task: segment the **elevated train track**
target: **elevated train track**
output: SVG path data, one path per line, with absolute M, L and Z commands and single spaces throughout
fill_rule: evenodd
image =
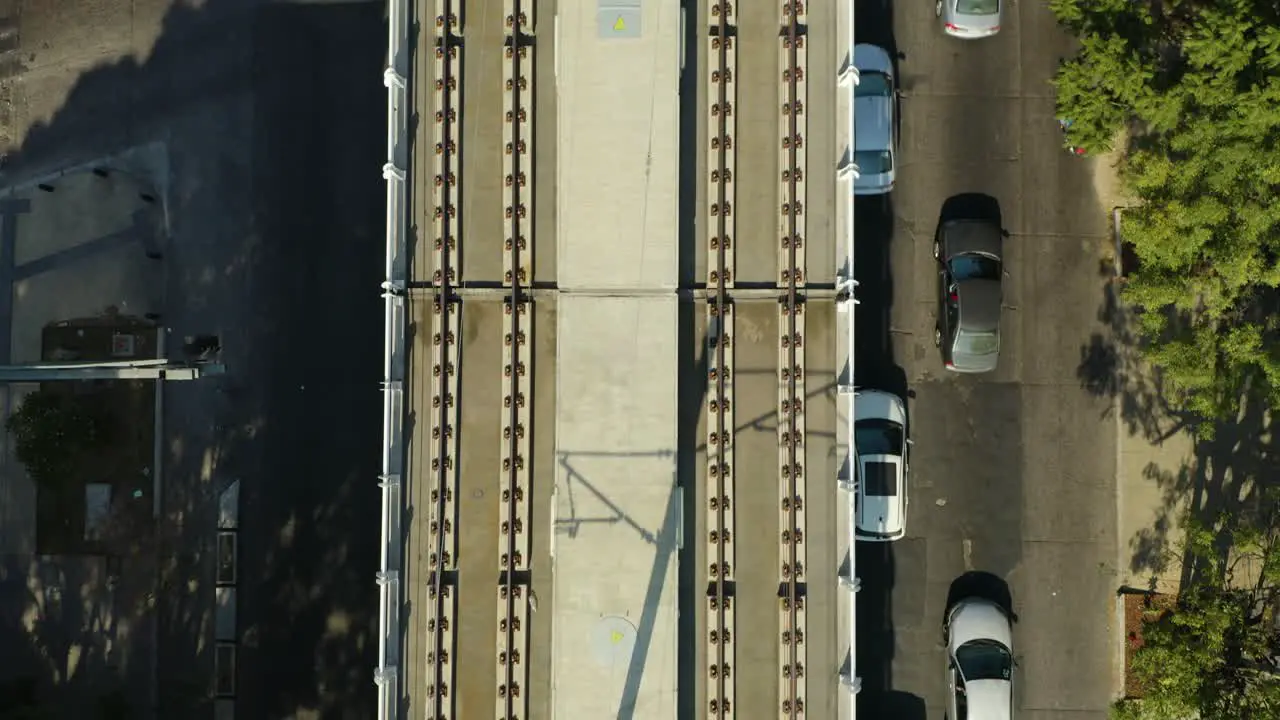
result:
M 533 75 L 532 16 L 534 3 L 530 0 L 505 0 L 504 106 L 504 257 L 503 286 L 507 293 L 503 301 L 503 425 L 502 430 L 499 525 L 499 582 L 497 596 L 497 686 L 495 696 L 495 720 L 522 720 L 528 717 L 529 699 L 526 690 L 528 675 L 530 594 L 530 444 L 532 388 L 530 343 L 533 330 L 533 302 L 527 292 L 532 282 L 532 215 Z
M 707 557 L 706 718 L 735 718 L 734 665 L 734 502 L 733 455 L 734 437 L 733 392 L 733 305 L 729 294 L 734 282 L 735 266 L 733 203 L 735 198 L 733 181 L 735 162 L 734 76 L 736 68 L 736 31 L 731 0 L 712 3 L 708 36 L 708 99 L 709 113 L 708 202 L 707 349 L 708 366 L 707 421 Z
M 781 114 L 779 227 L 783 230 L 779 245 L 779 286 L 785 290 L 779 302 L 779 351 L 778 432 L 780 497 L 779 510 L 781 551 L 779 555 L 779 717 L 791 720 L 804 716 L 806 696 L 806 615 L 805 488 L 804 465 L 805 433 L 805 326 L 804 319 L 805 245 L 805 105 L 807 100 L 806 49 L 807 18 L 802 0 L 784 0 L 781 9 L 779 102 Z
M 435 111 L 433 137 L 432 239 L 433 283 L 437 290 L 432 302 L 431 373 L 431 401 L 429 413 L 430 503 L 428 514 L 428 592 L 426 654 L 427 667 L 426 720 L 453 720 L 456 716 L 454 706 L 456 674 L 453 661 L 457 651 L 457 512 L 458 468 L 456 463 L 458 435 L 459 303 L 450 290 L 458 279 L 455 262 L 459 249 L 460 110 L 461 55 L 458 40 L 458 20 L 455 0 L 435 0 L 432 92 Z
M 427 426 L 430 448 L 429 562 L 426 653 L 428 670 L 425 703 L 427 720 L 456 720 L 458 681 L 458 557 L 459 428 L 461 319 L 464 302 L 502 303 L 500 475 L 498 501 L 497 587 L 463 588 L 465 600 L 486 603 L 491 591 L 496 612 L 494 710 L 496 720 L 528 720 L 530 709 L 530 624 L 536 601 L 531 595 L 532 433 L 534 303 L 559 291 L 535 286 L 533 270 L 534 1 L 504 0 L 502 63 L 502 204 L 480 212 L 502 212 L 502 237 L 468 243 L 485 251 L 503 243 L 502 277 L 462 278 L 459 267 L 462 100 L 461 0 L 431 0 L 434 45 L 431 88 L 434 118 L 431 202 L 432 231 L 430 408 Z M 705 301 L 707 336 L 705 563 L 705 717 L 717 720 L 766 712 L 759 708 L 740 709 L 735 688 L 738 632 L 735 621 L 737 562 L 752 559 L 735 557 L 735 300 L 762 304 L 777 300 L 777 499 L 779 551 L 777 571 L 777 715 L 792 720 L 804 717 L 807 697 L 805 410 L 805 301 L 835 296 L 831 284 L 806 286 L 805 210 L 807 17 L 803 2 L 779 0 L 778 69 L 779 138 L 777 277 L 771 282 L 738 282 L 735 215 L 737 42 L 736 0 L 710 0 L 707 20 L 707 65 L 703 73 L 708 95 L 706 275 L 692 299 Z

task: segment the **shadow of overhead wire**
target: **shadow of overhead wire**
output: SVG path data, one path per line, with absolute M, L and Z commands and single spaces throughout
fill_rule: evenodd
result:
M 758 415 L 735 426 L 734 432 L 738 433 L 750 430 L 765 432 L 777 431 L 778 412 L 774 411 Z M 838 392 L 838 381 L 833 381 L 806 393 L 806 400 L 828 395 L 833 396 Z M 808 438 L 836 438 L 836 433 L 819 431 L 809 429 L 805 432 Z M 746 371 L 734 370 L 734 377 L 752 374 L 765 374 L 767 371 Z M 704 452 L 707 448 L 706 443 L 702 442 L 694 446 L 695 452 Z M 770 370 L 767 374 L 776 376 L 776 370 Z
M 643 452 L 557 452 L 557 461 L 565 473 L 569 518 L 561 518 L 555 508 L 554 533 L 576 538 L 583 526 L 590 524 L 624 525 L 636 532 L 645 543 L 654 546 L 655 554 L 637 628 L 635 644 L 630 657 L 617 715 L 618 720 L 633 720 L 646 663 L 653 637 L 655 622 L 670 565 L 681 544 L 682 489 L 678 482 L 675 465 L 676 453 L 671 450 Z M 637 458 L 671 459 L 672 463 L 670 492 L 668 496 L 661 526 L 656 532 L 648 530 L 577 470 L 570 460 L 575 457 L 616 459 Z M 597 517 L 578 517 L 574 486 L 581 486 L 613 514 Z
M 555 532 L 565 534 L 571 538 L 576 538 L 579 531 L 584 524 L 616 524 L 621 523 L 633 529 L 649 544 L 657 544 L 659 537 L 642 526 L 632 518 L 620 507 L 594 485 L 570 463 L 570 458 L 575 457 L 620 458 L 676 458 L 673 450 L 628 453 L 592 452 L 557 452 L 557 462 L 565 471 L 566 482 L 565 487 L 569 509 L 570 518 L 555 517 L 554 524 Z M 577 516 L 577 506 L 574 487 L 579 485 L 586 490 L 614 514 L 610 516 L 581 518 Z

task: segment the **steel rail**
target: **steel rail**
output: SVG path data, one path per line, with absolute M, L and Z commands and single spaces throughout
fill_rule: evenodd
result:
M 451 289 L 458 276 L 453 265 L 458 242 L 455 228 L 458 210 L 456 206 L 458 162 L 458 113 L 457 90 L 460 65 L 455 34 L 457 23 L 453 0 L 437 0 L 434 88 L 436 129 L 433 224 L 436 228 L 433 251 L 435 268 L 432 276 L 438 290 L 433 300 L 431 441 L 433 486 L 431 492 L 430 521 L 428 636 L 428 696 L 426 716 L 429 720 L 451 720 L 454 716 L 454 674 L 452 656 L 456 643 L 455 603 L 453 577 L 456 546 L 454 531 L 456 516 L 454 472 L 454 452 L 456 412 L 457 303 Z
M 803 209 L 803 129 L 799 121 L 804 111 L 800 88 L 805 70 L 800 51 L 805 40 L 801 17 L 804 13 L 803 0 L 786 0 L 782 6 L 784 25 L 782 36 L 783 51 L 786 61 L 781 74 L 785 93 L 782 110 L 785 129 L 783 152 L 786 160 L 782 169 L 782 181 L 786 189 L 782 207 L 785 231 L 784 248 L 786 260 L 781 279 L 784 284 L 782 354 L 785 360 L 781 369 L 785 390 L 781 405 L 782 444 L 785 461 L 782 471 L 789 507 L 784 508 L 782 586 L 782 626 L 779 630 L 783 656 L 783 689 L 780 700 L 781 717 L 793 720 L 804 716 L 805 689 L 803 640 L 805 603 L 804 556 L 802 545 L 804 540 L 803 417 L 803 305 L 802 288 L 804 276 L 802 213 Z
M 709 247 L 715 258 L 708 271 L 708 340 L 713 356 L 708 372 L 711 392 L 708 401 L 709 457 L 708 539 L 712 561 L 709 565 L 707 670 L 708 690 L 706 717 L 715 719 L 734 718 L 733 642 L 733 505 L 732 340 L 733 314 L 730 293 L 734 280 L 733 183 L 734 159 L 733 88 L 736 53 L 734 49 L 733 6 L 731 0 L 712 3 L 709 51 L 712 56 L 710 76 L 711 150 L 709 161 L 711 232 Z
M 528 699 L 524 689 L 527 677 L 525 660 L 528 650 L 528 611 L 532 607 L 528 584 L 529 553 L 528 530 L 528 449 L 530 386 L 528 382 L 531 302 L 526 289 L 532 282 L 531 251 L 528 245 L 531 203 L 529 150 L 533 139 L 529 123 L 532 116 L 530 44 L 528 38 L 530 2 L 506 0 L 506 25 L 508 36 L 504 52 L 507 71 L 505 86 L 505 126 L 508 134 L 505 149 L 505 185 L 509 193 L 504 213 L 507 226 L 504 248 L 508 258 L 503 281 L 510 294 L 504 302 L 504 343 L 508 353 L 504 368 L 504 418 L 501 489 L 498 672 L 495 720 L 520 720 L 527 716 Z

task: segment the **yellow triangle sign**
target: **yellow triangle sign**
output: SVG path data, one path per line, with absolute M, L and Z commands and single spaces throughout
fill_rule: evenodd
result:
M 618 16 L 617 19 L 613 25 L 614 32 L 620 32 L 625 31 L 626 27 L 624 19 L 622 16 Z

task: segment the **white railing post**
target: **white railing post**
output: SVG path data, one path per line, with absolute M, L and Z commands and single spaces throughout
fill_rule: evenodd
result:
M 847 604 L 847 646 L 841 656 L 847 659 L 847 668 L 840 669 L 840 683 L 848 692 L 848 717 L 857 720 L 857 695 L 861 685 L 856 666 L 857 650 L 857 592 L 860 586 L 857 570 L 854 524 L 856 519 L 856 458 L 854 440 L 855 394 L 855 319 L 857 282 L 854 267 L 855 219 L 856 207 L 854 189 L 859 174 L 855 152 L 855 96 L 860 74 L 855 65 L 855 13 L 853 0 L 844 0 L 839 6 L 838 85 L 836 90 L 837 124 L 837 147 L 841 154 L 837 164 L 837 186 L 844 196 L 838 210 L 837 226 L 840 230 L 840 239 L 836 242 L 837 336 L 836 351 L 838 414 L 843 416 L 843 437 L 838 440 L 844 455 L 840 464 L 837 494 L 844 493 L 843 503 L 847 509 L 846 541 L 848 549 L 848 571 L 836 570 L 840 586 L 848 592 L 843 599 Z
M 389 0 L 388 64 L 383 73 L 383 83 L 387 90 L 387 135 L 386 160 L 381 173 L 387 185 L 385 270 L 380 289 L 384 305 L 383 427 L 381 469 L 378 484 L 382 497 L 380 565 L 377 580 L 379 599 L 379 633 L 377 665 L 374 676 L 378 691 L 377 719 L 395 720 L 399 709 L 400 615 L 401 523 L 404 410 L 403 383 L 406 374 L 405 333 L 406 244 L 408 221 L 408 77 L 410 66 L 409 19 L 411 11 L 410 0 Z

